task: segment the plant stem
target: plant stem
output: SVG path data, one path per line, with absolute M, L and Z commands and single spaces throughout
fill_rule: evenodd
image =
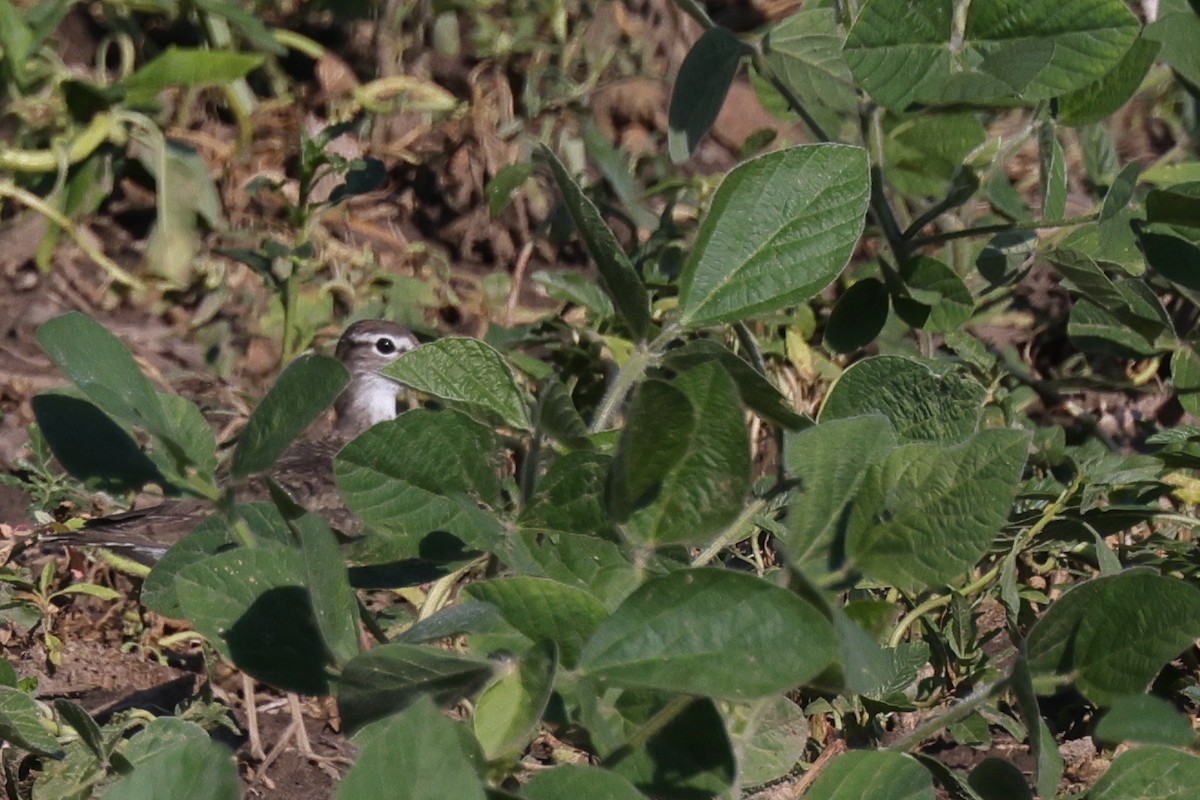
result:
M 977 708 L 995 696 L 1006 690 L 1010 679 L 1006 678 L 994 682 L 981 685 L 967 697 L 941 714 L 919 725 L 911 732 L 885 748 L 890 751 L 903 752 L 909 751 L 921 743 L 927 737 L 960 720 L 965 718 Z
M 678 325 L 668 324 L 656 338 L 648 344 L 640 344 L 636 346 L 625 365 L 620 368 L 597 408 L 596 413 L 589 428 L 589 433 L 595 433 L 605 430 L 617 409 L 638 380 L 642 377 L 647 369 L 657 363 L 665 347 L 677 335 Z
M 1082 485 L 1082 475 L 1077 475 L 1070 485 L 1061 492 L 1059 496 L 1045 508 L 1040 518 L 1022 534 L 1019 535 L 1013 546 L 1014 552 L 1020 552 L 1052 521 L 1060 514 L 1070 500 Z M 900 622 L 889 639 L 889 647 L 896 647 L 903 639 L 906 632 L 916 621 L 929 612 L 948 605 L 952 602 L 953 594 L 931 597 L 911 610 Z M 965 597 L 972 597 L 987 588 L 1000 574 L 1001 566 L 996 565 L 957 593 Z
M 753 518 L 767 509 L 768 505 L 766 499 L 758 498 L 748 505 L 728 527 L 718 535 L 716 539 L 696 556 L 691 563 L 692 567 L 704 566 L 713 560 L 719 552 L 727 546 L 745 537 L 753 526 Z
M 143 290 L 145 284 L 122 268 L 84 237 L 73 221 L 48 204 L 41 198 L 19 187 L 8 180 L 0 180 L 0 198 L 7 197 L 17 201 L 32 209 L 63 229 L 83 252 L 100 266 L 113 280 L 134 290 Z
M 1014 231 L 1033 231 L 1045 228 L 1054 228 L 1075 226 L 1095 221 L 1098 217 L 1099 211 L 1080 216 L 1057 220 L 1037 220 L 1020 223 L 1005 223 L 948 231 L 914 239 L 909 243 L 914 248 L 975 236 Z

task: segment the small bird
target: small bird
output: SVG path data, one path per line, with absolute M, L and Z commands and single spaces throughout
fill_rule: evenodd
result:
M 269 476 L 291 494 L 292 498 L 306 510 L 324 513 L 334 526 L 345 531 L 353 526 L 353 515 L 345 508 L 333 477 L 333 458 L 348 441 L 378 423 L 397 417 L 397 397 L 402 385 L 376 372 L 420 344 L 410 330 L 386 320 L 363 320 L 348 326 L 339 340 L 334 354 L 350 372 L 351 380 L 334 403 L 336 421 L 331 434 L 318 438 L 302 438 L 290 446 L 278 459 Z M 91 520 L 78 533 L 41 536 L 39 542 L 94 546 L 113 551 L 146 566 L 153 566 L 170 547 L 213 511 L 212 502 L 196 500 L 169 500 L 156 505 Z M 268 495 L 262 484 L 251 484 L 243 496 L 264 500 Z

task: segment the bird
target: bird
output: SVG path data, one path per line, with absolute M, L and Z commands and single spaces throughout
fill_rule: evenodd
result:
M 345 444 L 375 424 L 396 418 L 401 384 L 377 372 L 420 344 L 410 329 L 387 320 L 369 319 L 353 323 L 341 334 L 334 355 L 348 370 L 351 379 L 334 403 L 335 422 L 332 431 L 324 436 L 303 438 L 293 443 L 279 458 L 268 475 L 291 495 L 294 501 L 307 510 L 323 513 L 334 527 L 347 532 L 356 525 L 353 516 L 345 506 L 333 478 L 333 459 Z M 42 535 L 39 543 L 91 546 L 114 552 L 146 567 L 152 567 L 177 542 L 215 509 L 211 501 L 180 499 L 89 520 L 77 532 Z M 240 495 L 252 499 L 267 499 L 267 487 L 259 482 L 247 486 Z

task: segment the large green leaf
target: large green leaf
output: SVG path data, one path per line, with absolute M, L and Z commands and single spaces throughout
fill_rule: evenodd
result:
M 867 575 L 896 586 L 938 586 L 969 570 L 984 554 L 1007 519 L 1020 480 L 1030 436 L 1022 431 L 994 429 L 981 431 L 959 445 L 916 443 L 900 446 L 870 470 L 855 499 L 847 525 L 846 555 Z
M 349 374 L 344 366 L 334 359 L 316 355 L 304 355 L 289 364 L 256 408 L 240 435 L 231 468 L 231 475 L 238 478 L 269 469 L 292 441 L 310 425 L 336 398 L 349 381 Z
M 1030 630 L 1026 645 L 1033 677 L 1071 675 L 1077 690 L 1097 704 L 1111 704 L 1123 696 L 1142 693 L 1164 664 L 1187 648 L 1200 634 L 1200 591 L 1185 582 L 1142 568 L 1077 584 L 1054 603 Z
M 238 542 L 238 536 L 225 515 L 214 514 L 198 522 L 191 532 L 178 541 L 156 562 L 143 583 L 139 599 L 145 607 L 166 617 L 180 618 L 186 616 L 176 588 L 175 576 L 187 567 L 225 550 Z M 232 515 L 257 542 L 291 545 L 294 539 L 286 521 L 274 503 L 235 504 Z
M 134 767 L 132 772 L 121 776 L 104 792 L 103 797 L 121 800 L 139 800 L 150 797 L 169 797 L 184 800 L 235 800 L 241 796 L 241 785 L 236 764 L 228 748 L 212 740 L 204 729 L 195 723 L 166 717 L 153 720 L 130 740 L 122 754 Z
M 612 460 L 609 456 L 589 451 L 577 451 L 560 457 L 553 461 L 537 484 L 533 494 L 518 519 L 518 523 L 524 530 L 548 532 L 566 532 L 596 535 L 602 535 L 611 532 L 611 524 L 605 510 L 605 485 Z
M 251 549 L 244 548 L 223 552 L 185 567 L 175 576 L 176 592 L 186 619 L 224 656 L 250 675 L 281 689 L 320 696 L 329 693 L 328 657 L 305 584 L 306 572 L 300 551 L 275 544 Z
M 1159 51 L 1160 43 L 1139 37 L 1113 67 L 1101 77 L 1059 99 L 1059 118 L 1066 125 L 1078 126 L 1099 122 L 1122 107 L 1140 86 Z
M 832 8 L 806 5 L 771 28 L 763 41 L 763 52 L 775 75 L 807 103 L 843 113 L 855 110 L 858 101 L 853 79 L 842 53 L 842 41 Z
M 635 337 L 642 338 L 650 326 L 650 311 L 649 296 L 640 277 L 614 235 L 605 223 L 594 203 L 585 195 L 550 149 L 541 145 L 536 154 L 549 165 L 572 219 L 592 258 L 596 261 L 602 282 L 614 305 Z
M 684 161 L 694 153 L 702 138 L 717 118 L 741 60 L 750 50 L 726 28 L 714 27 L 706 30 L 691 48 L 680 67 L 672 92 L 668 116 L 669 123 L 668 146 L 672 161 L 678 163 Z
M 455 411 L 434 412 L 420 409 L 401 414 L 396 420 L 376 425 L 343 448 L 335 461 L 335 477 L 349 507 L 369 527 L 365 535 L 351 546 L 352 557 L 367 564 L 417 557 L 436 562 L 450 562 L 473 557 L 464 547 L 482 551 L 493 547 L 500 533 L 500 520 L 479 508 L 479 503 L 495 505 L 501 495 L 495 460 L 499 448 L 490 429 Z
M 350 584 L 345 563 L 341 557 L 335 536 L 325 519 L 318 514 L 308 513 L 291 523 L 300 544 L 313 614 L 324 643 L 335 665 L 342 666 L 361 652 L 360 635 L 358 623 L 359 609 L 357 598 Z
M 338 693 L 338 708 L 346 728 L 353 731 L 370 722 L 406 708 L 424 697 L 429 697 L 441 706 L 449 706 L 481 689 L 494 675 L 494 665 L 489 661 L 427 646 L 389 642 L 359 656 L 347 664 L 340 677 Z
M 837 757 L 826 766 L 805 796 L 810 800 L 875 800 L 882 797 L 891 800 L 933 800 L 935 794 L 930 774 L 909 755 L 880 750 L 876 751 L 851 751 Z
M 193 49 L 170 46 L 166 51 L 140 68 L 123 82 L 130 94 L 142 99 L 152 99 L 156 93 L 171 86 L 185 86 L 194 87 L 226 84 L 243 77 L 263 64 L 265 59 L 263 55 L 225 51 Z
M 31 404 L 40 429 L 55 457 L 70 474 L 88 485 L 114 492 L 136 491 L 149 483 L 168 483 L 154 462 L 144 454 L 131 433 L 89 400 L 75 396 L 68 388 L 39 393 L 32 400 Z
M 845 266 L 862 231 L 869 197 L 870 179 L 865 151 L 859 148 L 831 144 L 795 147 L 770 153 L 739 165 L 727 175 L 714 197 L 680 279 L 680 321 L 691 328 L 734 321 L 806 301 L 830 283 Z
M 728 373 L 715 361 L 695 367 L 679 375 L 671 386 L 682 394 L 692 412 L 693 426 L 668 446 L 678 457 L 656 485 L 649 503 L 640 495 L 625 526 L 629 535 L 640 541 L 658 543 L 701 542 L 730 523 L 743 508 L 750 488 L 750 442 L 734 384 Z M 614 467 L 618 467 L 635 459 L 636 454 L 653 448 L 652 439 L 631 434 L 622 437 Z
M 883 459 L 896 444 L 896 435 L 886 417 L 876 415 L 849 418 L 826 422 L 786 437 L 783 460 L 788 476 L 798 481 L 788 505 L 786 534 L 782 537 L 789 564 L 813 577 L 838 569 L 845 553 L 846 512 L 866 478 L 869 468 Z
M 874 340 L 882 330 L 887 320 L 890 307 L 889 293 L 883 282 L 872 276 L 858 281 L 849 287 L 838 300 L 829 318 L 824 335 L 824 344 L 835 352 L 848 353 L 865 346 Z
M 1163 13 L 1155 22 L 1146 28 L 1145 38 L 1162 43 L 1160 57 L 1176 71 L 1194 86 L 1200 86 L 1200 54 L 1195 45 L 1200 36 L 1200 13 L 1179 3 L 1167 13 Z
M 736 762 L 722 716 L 710 698 L 695 698 L 657 730 L 651 728 L 648 736 L 637 736 L 635 740 L 607 758 L 606 763 L 614 772 L 630 781 L 649 796 L 657 798 L 693 798 L 721 796 L 730 789 L 736 772 Z M 636 722 L 643 728 L 654 713 L 661 710 L 655 702 L 641 706 Z
M 557 648 L 552 641 L 546 640 L 532 647 L 518 659 L 508 659 L 502 668 L 503 672 L 500 678 L 483 692 L 475 704 L 473 723 L 475 734 L 488 760 L 515 759 L 524 752 L 535 732 L 550 699 L 557 668 Z
M 555 642 L 558 646 L 563 666 L 569 670 L 576 667 L 583 646 L 603 620 L 608 616 L 607 610 L 595 596 L 582 589 L 542 578 L 516 576 L 471 584 L 465 591 L 469 596 L 496 606 L 506 622 L 535 643 L 546 640 Z
M 900 111 L 915 103 L 938 105 L 1010 102 L 1014 98 L 1030 104 L 1082 88 L 1112 69 L 1137 37 L 1139 22 L 1120 0 L 994 0 L 962 8 L 949 0 L 911 4 L 903 0 L 866 0 L 848 34 L 844 52 L 852 73 L 877 102 Z
M 975 432 L 986 393 L 985 387 L 947 364 L 897 356 L 879 356 L 858 361 L 841 375 L 830 390 L 820 412 L 820 422 L 855 416 L 881 414 L 889 418 L 900 441 L 961 441 Z
M 663 365 L 680 372 L 710 361 L 716 361 L 727 371 L 734 382 L 744 404 L 758 414 L 780 426 L 791 429 L 803 427 L 809 422 L 793 409 L 790 402 L 766 376 L 741 357 L 718 342 L 710 339 L 696 339 L 669 351 L 663 358 Z
M 412 388 L 433 396 L 488 424 L 498 423 L 522 430 L 530 430 L 528 402 L 516 383 L 512 370 L 498 351 L 480 340 L 460 337 L 447 337 L 411 350 L 380 371 Z
M 63 752 L 57 741 L 42 725 L 41 711 L 31 695 L 8 686 L 0 686 L 0 740 L 10 743 L 34 753 L 55 757 L 61 756 Z
M 1196 786 L 1200 783 L 1200 758 L 1180 750 L 1159 746 L 1147 746 L 1123 752 L 1114 759 L 1108 769 L 1087 793 L 1088 800 L 1186 800 L 1194 795 Z
M 1183 715 L 1168 702 L 1152 695 L 1133 695 L 1116 701 L 1096 726 L 1094 736 L 1098 741 L 1114 745 L 1123 742 L 1135 742 L 1145 744 L 1159 744 L 1183 748 L 1189 746 L 1196 738 L 1188 717 Z
M 644 800 L 644 796 L 627 780 L 610 770 L 569 763 L 536 772 L 522 790 L 522 795 L 530 800 L 560 800 L 567 797 L 600 798 L 607 800 Z
M 115 419 L 135 425 L 184 451 L 186 443 L 178 440 L 178 434 L 163 407 L 159 394 L 138 367 L 132 356 L 122 343 L 102 326 L 79 312 L 70 312 L 43 323 L 37 330 L 38 341 L 49 357 L 93 403 Z M 197 464 L 204 459 L 193 453 L 193 459 Z
M 420 700 L 404 711 L 363 730 L 354 738 L 361 751 L 354 766 L 338 784 L 337 800 L 374 800 L 385 797 L 394 800 L 484 800 L 485 794 L 480 775 L 483 765 L 483 757 L 474 741 L 462 725 L 449 719 L 428 700 Z
M 638 388 L 633 397 L 613 462 L 608 501 L 614 518 L 624 522 L 636 508 L 651 501 L 662 482 L 683 457 L 696 428 L 695 411 L 686 394 L 671 384 L 660 380 L 646 380 Z
M 762 697 L 800 685 L 817 674 L 837 656 L 834 629 L 819 611 L 796 595 L 753 576 L 717 569 L 681 570 L 645 582 L 603 623 L 583 649 L 581 671 L 616 685 L 652 688 L 736 699 Z

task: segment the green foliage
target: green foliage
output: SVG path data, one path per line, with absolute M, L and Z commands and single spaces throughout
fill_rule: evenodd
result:
M 1134 391 L 1156 377 L 1164 355 L 1183 408 L 1197 414 L 1200 368 L 1192 323 L 1200 312 L 1200 183 L 1165 168 L 1121 165 L 1111 133 L 1098 125 L 1149 80 L 1181 109 L 1175 158 L 1194 157 L 1195 57 L 1161 21 L 1144 30 L 1120 0 L 951 4 L 866 0 L 851 20 L 816 5 L 740 39 L 683 3 L 705 26 L 674 86 L 666 151 L 677 161 L 695 153 L 744 60 L 766 101 L 795 111 L 818 143 L 781 148 L 733 166 L 703 203 L 693 230 L 652 214 L 609 147 L 588 145 L 630 220 L 652 230 L 630 254 L 608 221 L 608 208 L 548 146 L 535 151 L 600 278 L 544 273 L 536 279 L 554 298 L 586 308 L 587 320 L 554 314 L 541 327 L 435 341 L 399 358 L 386 372 L 435 401 L 368 430 L 336 456 L 335 477 L 360 527 L 341 545 L 325 520 L 278 496 L 274 507 L 235 504 L 236 482 L 268 468 L 290 440 L 334 398 L 345 377 L 320 358 L 295 361 L 256 409 L 232 456 L 232 487 L 217 489 L 217 446 L 194 405 L 153 389 L 119 341 L 79 314 L 46 322 L 38 339 L 76 389 L 40 395 L 34 405 L 48 444 L 77 478 L 110 488 L 159 487 L 214 499 L 214 516 L 167 553 L 145 582 L 145 603 L 191 622 L 226 660 L 281 689 L 336 696 L 342 720 L 362 749 L 338 796 L 481 797 L 521 771 L 519 760 L 543 724 L 571 737 L 595 764 L 545 769 L 520 789 L 522 796 L 731 796 L 786 775 L 804 754 L 810 716 L 862 747 L 826 763 L 807 795 L 822 798 L 934 798 L 936 784 L 954 796 L 1055 796 L 1063 767 L 1046 698 L 1082 698 L 1101 710 L 1100 738 L 1148 744 L 1117 757 L 1090 797 L 1184 796 L 1196 779 L 1190 738 L 1167 703 L 1200 697 L 1194 666 L 1162 671 L 1200 636 L 1200 595 L 1184 509 L 1196 502 L 1197 430 L 1162 431 L 1142 454 L 1123 453 L 1094 423 L 1065 430 L 1038 410 L 1080 383 Z M 1018 287 L 1037 265 L 1070 307 L 1056 320 L 1071 351 L 1061 381 L 980 332 L 1026 302 Z M 363 652 L 355 593 L 366 578 L 390 588 L 432 583 L 413 626 Z M 1035 766 L 1031 778 L 990 759 L 965 776 L 913 751 L 932 735 L 976 744 L 1001 731 L 1027 742 Z M 53 755 L 57 744 L 35 734 L 32 700 L 9 689 L 3 732 L 30 753 Z M 307 256 L 299 243 L 246 257 L 290 299 L 293 265 Z M 778 376 L 833 375 L 814 423 Z M 223 775 L 215 745 L 185 749 L 187 774 Z M 5 42 L 5 54 L 32 52 L 41 30 L 26 16 Z M 493 211 L 532 173 L 524 165 L 493 181 Z M 882 745 L 886 716 L 901 709 L 916 716 L 916 729 Z M 1019 189 L 1007 177 L 1024 144 L 1038 177 Z M 305 145 L 306 182 L 326 168 L 325 141 Z M 175 65 L 145 86 L 196 82 L 196 74 Z M 120 780 L 141 787 L 155 769 L 149 758 Z M 1179 5 L 1163 18 L 1194 28 L 1195 10 Z M 36 70 L 7 65 L 17 87 L 39 80 Z M 103 731 L 80 735 L 93 754 L 106 754 Z M 316 207 L 302 194 L 294 224 L 304 228 Z M 222 58 L 230 76 L 252 61 Z M 86 421 L 84 446 L 67 433 Z

